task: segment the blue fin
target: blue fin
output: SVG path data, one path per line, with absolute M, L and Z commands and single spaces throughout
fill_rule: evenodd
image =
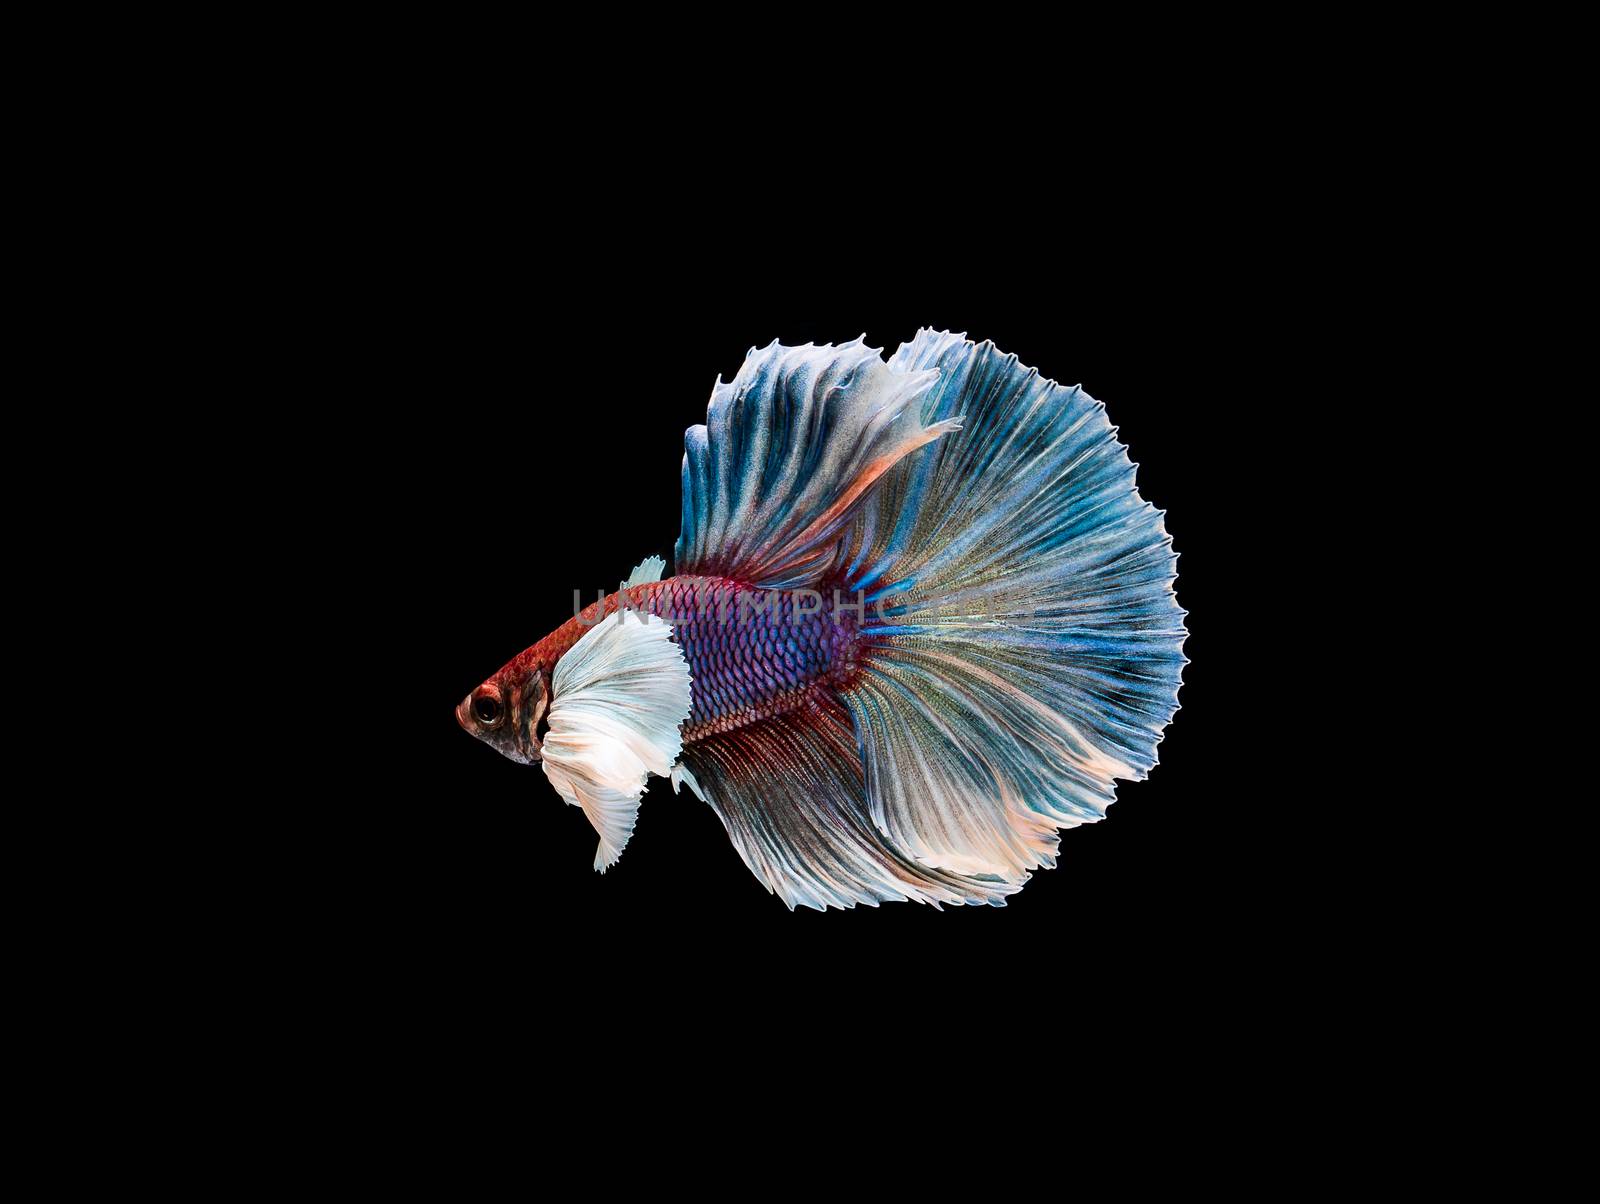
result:
M 1135 491 L 1135 470 L 1100 404 L 1078 388 L 1058 386 L 988 345 L 925 330 L 895 353 L 890 368 L 909 377 L 936 367 L 940 381 L 921 398 L 924 424 L 963 414 L 964 430 L 895 467 L 860 509 L 842 550 L 849 589 L 864 588 L 883 600 L 869 622 L 861 674 L 843 697 L 856 723 L 874 824 L 899 848 L 926 864 L 965 874 L 994 873 L 1013 881 L 1053 861 L 1058 828 L 1100 819 L 1114 798 L 1114 779 L 1142 779 L 1155 764 L 1155 748 L 1177 708 L 1185 630 L 1173 590 L 1176 560 L 1159 513 Z
M 682 492 L 682 527 L 675 551 L 675 573 L 728 576 L 769 590 L 812 585 L 833 567 L 840 536 L 886 473 L 910 453 L 959 426 L 957 415 L 925 426 L 919 401 L 938 379 L 936 370 L 898 371 L 885 364 L 880 353 L 859 340 L 840 346 L 769 347 L 751 350 L 732 383 L 717 382 L 709 404 L 707 424 L 686 431 Z

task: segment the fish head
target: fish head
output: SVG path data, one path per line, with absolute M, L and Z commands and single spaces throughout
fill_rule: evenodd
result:
M 519 665 L 513 662 L 472 690 L 455 708 L 456 717 L 462 728 L 517 763 L 534 764 L 542 760 L 541 728 L 550 700 L 550 680 L 548 668 L 538 663 Z

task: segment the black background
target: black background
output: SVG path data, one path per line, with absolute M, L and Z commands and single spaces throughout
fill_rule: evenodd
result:
M 127 935 L 111 967 L 75 934 L 61 956 L 94 969 L 72 1018 L 149 1059 L 127 1082 L 144 1099 L 176 1082 L 225 1135 L 262 1135 L 234 1171 L 351 1145 L 360 1175 L 445 1153 L 453 1174 L 484 1161 L 440 1142 L 454 1117 L 475 1147 L 512 1149 L 534 1177 L 644 1165 L 706 1177 L 746 1149 L 790 1178 L 842 1144 L 888 1168 L 982 1166 L 1033 1136 L 1053 1179 L 1120 1134 L 1141 1144 L 1118 1172 L 1279 1169 L 1293 1129 L 1328 1130 L 1302 1101 L 1365 1068 L 1349 1036 L 1388 1029 L 1375 1083 L 1404 1078 L 1456 1003 L 1411 1007 L 1390 966 L 1430 969 L 1431 935 L 1459 899 L 1433 889 L 1390 964 L 1376 959 L 1374 935 L 1409 922 L 1381 897 L 1387 868 L 1409 880 L 1435 860 L 1456 799 L 1422 769 L 1390 774 L 1372 756 L 1434 699 L 1398 665 L 1329 653 L 1330 632 L 1367 616 L 1422 642 L 1436 607 L 1395 606 L 1394 578 L 1371 562 L 1340 568 L 1308 519 L 1321 504 L 1369 557 L 1363 509 L 1410 538 L 1409 560 L 1434 562 L 1421 533 L 1450 525 L 1450 496 L 1401 510 L 1377 470 L 1441 452 L 1391 443 L 1392 426 L 1427 391 L 1413 353 L 1418 246 L 1447 249 L 1455 282 L 1477 269 L 1440 220 L 1453 206 L 1407 201 L 1406 169 L 1445 176 L 1418 122 L 1397 122 L 1391 162 L 1371 162 L 1362 133 L 1325 136 L 1287 92 L 1190 52 L 1192 79 L 1085 78 L 1096 47 L 1078 45 L 1066 70 L 975 23 L 945 49 L 1006 64 L 1002 86 L 969 86 L 963 65 L 902 91 L 904 115 L 831 121 L 819 101 L 880 88 L 877 59 L 836 55 L 801 73 L 715 72 L 706 115 L 672 113 L 673 86 L 617 102 L 620 65 L 571 81 L 534 48 L 503 73 L 473 48 L 467 86 L 440 79 L 440 54 L 390 56 L 394 87 L 350 86 L 353 111 L 313 104 L 303 136 L 275 128 L 303 82 L 291 65 L 259 95 L 273 131 L 259 138 L 222 104 L 216 140 L 180 140 L 195 186 L 129 170 L 120 192 L 145 196 L 168 224 L 116 229 L 143 257 L 106 310 L 159 328 L 124 357 L 86 346 L 118 374 L 105 395 L 203 471 L 195 481 L 128 446 L 139 487 L 172 489 L 197 583 L 172 606 L 209 655 L 175 677 L 172 705 L 117 695 L 161 723 L 106 796 L 114 883 L 84 929 Z M 595 834 L 534 767 L 514 766 L 458 729 L 451 711 L 467 690 L 570 615 L 572 589 L 609 589 L 646 554 L 669 556 L 677 530 L 681 434 L 752 345 L 866 338 L 891 350 L 923 325 L 963 330 L 1104 401 L 1175 541 L 1192 662 L 1152 777 L 1121 787 L 1105 822 L 1063 834 L 1059 868 L 1039 874 L 1004 908 L 787 911 L 745 870 L 708 807 L 654 783 L 620 863 L 594 874 Z M 107 573 L 96 563 L 93 690 L 123 597 L 160 587 L 160 565 Z M 74 779 L 96 742 L 74 730 L 63 781 L 70 857 L 98 825 Z M 746 137 L 714 132 L 713 114 L 761 109 L 756 94 L 783 96 L 796 110 Z M 993 99 L 1043 120 L 948 126 L 934 112 Z M 1427 854 L 1389 852 L 1397 814 L 1431 820 Z M 64 874 L 38 893 L 24 928 L 81 889 Z M 692 1127 L 661 1165 L 643 1141 L 675 1120 Z M 876 1136 L 893 1119 L 914 1121 L 910 1158 Z M 577 1131 L 606 1140 L 605 1159 L 575 1158 Z M 67 289 L 105 305 L 100 283 L 64 272 Z M 1347 109 L 1350 88 L 1314 79 L 1328 108 Z M 1333 1165 L 1321 1149 L 1291 1165 L 1302 1179 Z M 194 1050 L 206 1074 L 191 1086 L 172 1067 Z M 1358 352 L 1376 341 L 1392 359 L 1369 375 Z M 98 411 L 52 399 L 91 435 Z M 1326 719 L 1312 710 L 1335 684 L 1350 693 Z M 1470 927 L 1499 900 L 1469 898 Z M 1208 103 L 1236 79 L 1233 112 Z M 1216 1133 L 1197 1153 L 1170 1137 Z M 554 84 L 530 106 L 528 74 Z
M 1250 446 L 1272 420 L 1279 356 L 1269 298 L 1228 287 L 1228 257 L 1189 240 L 926 247 L 744 241 L 680 246 L 655 230 L 582 243 L 512 247 L 469 234 L 438 258 L 392 270 L 381 302 L 359 318 L 365 366 L 338 421 L 357 420 L 348 494 L 333 522 L 326 631 L 352 669 L 322 693 L 316 740 L 322 782 L 338 786 L 337 805 L 303 804 L 318 843 L 303 853 L 322 890 L 332 891 L 330 957 L 417 968 L 415 988 L 441 998 L 516 1007 L 600 975 L 627 978 L 631 988 L 699 999 L 714 981 L 779 982 L 792 996 L 832 1001 L 862 989 L 942 989 L 1044 967 L 1123 998 L 1201 988 L 1248 947 L 1255 970 L 1295 928 L 1293 908 L 1273 905 L 1305 819 L 1276 797 L 1257 745 L 1260 588 L 1249 551 L 1293 520 L 1259 510 L 1262 469 Z M 751 345 L 866 339 L 890 351 L 923 325 L 963 331 L 1103 400 L 1137 464 L 1140 493 L 1163 510 L 1180 559 L 1177 592 L 1191 631 L 1181 706 L 1147 782 L 1123 784 L 1106 821 L 1064 833 L 1059 868 L 1038 874 L 1004 909 L 892 905 L 841 912 L 789 911 L 745 870 L 709 807 L 653 781 L 622 860 L 603 876 L 590 868 L 596 837 L 579 811 L 562 803 L 537 768 L 512 764 L 456 727 L 452 707 L 475 685 L 570 616 L 573 590 L 609 590 L 647 554 L 670 558 L 678 527 L 682 430 L 701 420 L 714 379 L 733 376 Z
M 1263 1119 L 1318 1128 L 1298 1098 L 1330 1079 L 1314 1062 L 1365 1020 L 1425 1043 L 1429 1025 L 1372 966 L 1380 881 L 1396 813 L 1447 817 L 1455 799 L 1413 768 L 1392 799 L 1372 751 L 1427 706 L 1399 666 L 1328 652 L 1342 586 L 1374 617 L 1420 641 L 1434 611 L 1394 606 L 1392 578 L 1369 563 L 1340 569 L 1307 519 L 1322 502 L 1345 528 L 1449 525 L 1448 496 L 1416 515 L 1366 479 L 1379 465 L 1433 452 L 1389 444 L 1390 426 L 1425 388 L 1404 344 L 1427 302 L 1403 281 L 1419 245 L 1458 247 L 1432 228 L 1451 205 L 1414 208 L 1363 137 L 1306 128 L 1304 108 L 1241 73 L 1234 112 L 1207 104 L 1234 73 L 1191 52 L 1193 80 L 1085 79 L 1086 43 L 1066 71 L 979 29 L 945 46 L 1006 64 L 1002 87 L 968 86 L 962 66 L 903 91 L 904 115 L 831 122 L 818 99 L 856 97 L 879 85 L 876 59 L 824 59 L 820 73 L 716 72 L 706 116 L 671 112 L 672 87 L 616 104 L 614 67 L 570 84 L 534 51 L 506 73 L 471 52 L 469 86 L 440 81 L 438 54 L 392 58 L 393 88 L 351 87 L 355 112 L 315 109 L 305 134 L 254 139 L 225 105 L 215 146 L 196 142 L 197 187 L 145 189 L 172 232 L 118 231 L 149 258 L 117 305 L 161 328 L 142 354 L 116 357 L 115 409 L 170 421 L 172 449 L 206 466 L 198 483 L 128 450 L 142 483 L 175 490 L 199 582 L 175 607 L 209 652 L 169 708 L 121 695 L 162 723 L 108 794 L 120 878 L 91 927 L 127 931 L 126 973 L 106 973 L 76 940 L 61 949 L 100 972 L 82 993 L 85 1033 L 128 1031 L 152 1070 L 130 1080 L 142 1097 L 170 1083 L 170 1047 L 198 1048 L 208 1075 L 192 1095 L 229 1132 L 247 1127 L 230 1102 L 261 1091 L 266 1153 L 338 1145 L 373 1116 L 401 1122 L 372 1165 L 413 1169 L 455 1115 L 477 1143 L 527 1152 L 532 1175 L 625 1168 L 672 1119 L 694 1126 L 665 1168 L 703 1175 L 792 1131 L 806 1157 L 768 1156 L 785 1173 L 844 1143 L 898 1172 L 908 1159 L 877 1136 L 882 1120 L 914 1120 L 912 1166 L 983 1166 L 1037 1130 L 1051 1177 L 1119 1131 L 1141 1144 L 1117 1169 L 1255 1169 Z M 1190 636 L 1181 704 L 1149 781 L 1121 785 L 1107 821 L 1063 834 L 1059 868 L 1039 874 L 1004 908 L 787 911 L 745 870 L 708 807 L 654 784 L 620 863 L 594 874 L 595 835 L 534 768 L 512 765 L 458 729 L 451 711 L 467 690 L 570 615 L 572 588 L 604 589 L 677 535 L 681 436 L 752 345 L 866 338 L 890 350 L 925 325 L 963 330 L 1104 401 L 1174 539 Z M 797 110 L 747 136 L 718 135 L 710 115 L 759 107 L 755 94 L 785 97 Z M 946 126 L 933 111 L 993 99 L 1043 119 Z M 156 293 L 180 245 L 195 259 L 177 321 Z M 169 1020 L 175 1039 L 116 1027 L 129 997 Z M 1397 125 L 1395 162 L 1436 170 L 1414 121 Z M 1188 1157 L 1157 1127 L 1165 1112 L 1179 1135 L 1214 1126 L 1218 1139 Z M 162 796 L 202 764 L 200 796 L 169 817 Z M 141 566 L 96 607 L 159 584 L 160 566 Z M 96 827 L 68 779 L 66 801 L 45 800 L 81 831 Z M 275 118 L 302 84 L 291 69 L 259 101 Z M 606 1159 L 572 1159 L 574 1129 L 605 1136 Z M 1357 352 L 1387 338 L 1397 361 L 1368 376 Z M 1086 1055 L 1108 1054 L 1119 1098 L 1109 1100 Z M 240 549 L 248 565 L 235 590 L 211 580 Z M 1352 695 L 1326 720 L 1311 711 L 1334 682 Z M 176 933 L 180 980 L 151 952 Z M 47 911 L 78 886 L 65 876 L 36 900 Z M 168 379 L 203 404 L 169 414 Z M 997 1143 L 968 1122 L 980 1110 L 1006 1126 Z M 544 104 L 527 104 L 528 72 L 553 82 Z M 1327 82 L 1322 103 L 1344 110 L 1350 89 Z M 75 734 L 66 772 L 96 750 Z M 241 160 L 233 176 L 214 177 L 220 150 Z M 1456 904 L 1435 894 L 1427 924 Z M 1427 964 L 1424 939 L 1399 954 Z

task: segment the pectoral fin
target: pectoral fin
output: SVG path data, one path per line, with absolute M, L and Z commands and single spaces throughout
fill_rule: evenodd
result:
M 594 865 L 602 872 L 617 860 L 632 833 L 648 775 L 668 776 L 682 748 L 679 728 L 692 706 L 689 668 L 666 622 L 655 616 L 624 612 L 610 617 L 583 636 L 555 665 L 542 764 L 547 778 L 565 801 L 582 809 L 600 837 Z

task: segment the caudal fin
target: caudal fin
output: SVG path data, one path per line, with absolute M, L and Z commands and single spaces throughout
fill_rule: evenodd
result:
M 1159 511 L 1139 498 L 1133 466 L 1100 404 L 1079 388 L 1060 387 L 987 344 L 925 330 L 894 354 L 890 369 L 910 376 L 937 368 L 939 381 L 921 397 L 924 424 L 963 415 L 963 430 L 894 468 L 857 517 L 842 553 L 847 589 L 866 591 L 870 609 L 861 674 L 844 696 L 862 746 L 871 818 L 886 837 L 926 865 L 1016 879 L 1036 867 L 1053 865 L 1058 829 L 1100 819 L 1114 798 L 1114 780 L 1143 778 L 1156 762 L 1155 748 L 1177 708 L 1185 630 L 1174 592 L 1176 558 Z

